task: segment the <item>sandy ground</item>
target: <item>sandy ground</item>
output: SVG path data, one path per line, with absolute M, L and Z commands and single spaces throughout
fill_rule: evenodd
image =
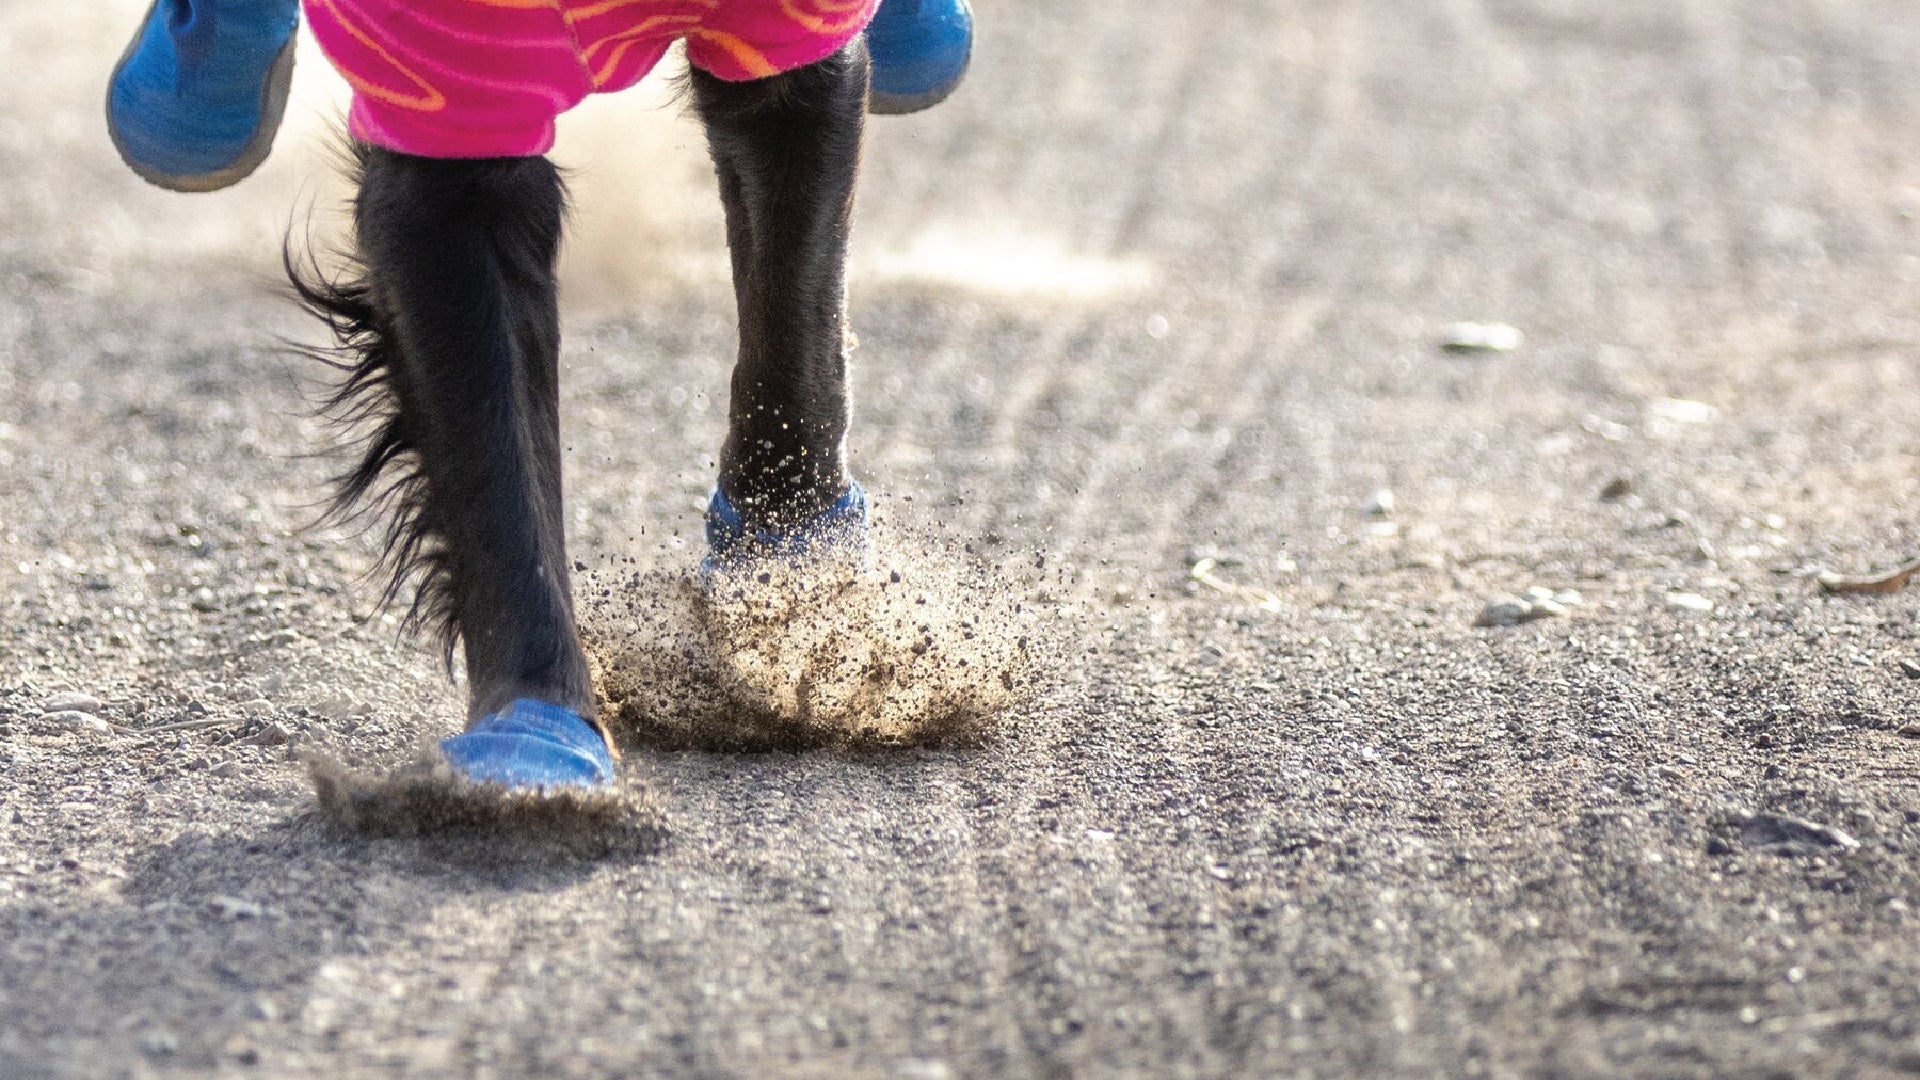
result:
M 146 189 L 115 162 L 98 121 L 99 84 L 142 4 L 6 2 L 0 33 L 0 1077 L 572 1077 L 1887 1076 L 1920 1073 L 1920 596 L 1825 597 L 1810 572 L 1887 566 L 1918 553 L 1914 418 L 1920 401 L 1920 10 L 1908 0 L 1377 0 L 983 3 L 979 61 L 967 90 L 930 115 L 874 124 L 862 202 L 853 311 L 861 333 L 855 461 L 898 533 L 971 548 L 1036 623 L 1040 689 L 975 748 L 739 754 L 629 747 L 623 790 L 659 825 L 567 844 L 471 829 L 419 836 L 355 833 L 320 815 L 294 745 L 369 767 L 397 764 L 457 723 L 462 691 L 375 606 L 364 539 L 303 528 L 329 469 L 308 365 L 274 351 L 276 334 L 310 335 L 271 287 L 280 234 L 336 226 L 322 144 L 339 95 L 310 51 L 278 157 L 236 192 L 192 199 Z M 562 135 L 580 201 L 567 267 L 570 524 L 589 585 L 692 566 L 731 347 L 730 293 L 697 130 L 647 91 L 585 109 Z M 1559 615 L 1504 629 L 1472 625 L 1489 601 L 1534 587 L 1580 593 Z M 1457 319 L 1509 322 L 1527 335 L 1516 352 L 1454 355 L 1437 347 Z M 93 694 L 109 727 L 42 714 L 61 692 Z

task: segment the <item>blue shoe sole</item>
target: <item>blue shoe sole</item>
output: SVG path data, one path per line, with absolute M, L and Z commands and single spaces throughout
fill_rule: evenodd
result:
M 837 501 L 813 519 L 788 529 L 749 531 L 742 514 L 716 485 L 704 520 L 709 552 L 700 567 L 706 577 L 731 565 L 769 559 L 797 564 L 819 561 L 842 562 L 864 568 L 871 560 L 871 540 L 868 523 L 869 505 L 866 491 L 856 482 L 850 482 L 847 490 Z
M 514 792 L 535 793 L 560 789 L 597 790 L 612 784 L 615 766 L 606 739 L 598 729 L 570 708 L 523 697 L 479 721 L 463 733 L 441 741 L 441 751 L 452 770 L 473 783 L 495 785 Z
M 879 115 L 899 115 L 920 111 L 944 101 L 961 83 L 970 65 L 974 32 L 973 13 L 967 0 L 885 0 L 866 32 L 871 69 L 868 112 Z
M 130 170 L 145 181 L 167 190 L 185 193 L 206 193 L 232 186 L 253 173 L 269 156 L 290 95 L 297 34 L 290 35 L 269 67 L 261 89 L 259 121 L 249 139 L 227 163 L 202 172 L 174 172 L 142 159 L 123 137 L 115 112 L 115 91 L 129 62 L 133 59 L 143 41 L 148 23 L 154 18 L 162 0 L 153 0 L 138 29 L 112 70 L 105 103 L 108 133 L 117 153 Z

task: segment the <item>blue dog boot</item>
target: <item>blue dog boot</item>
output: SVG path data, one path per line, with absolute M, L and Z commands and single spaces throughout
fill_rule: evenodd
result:
M 945 99 L 961 83 L 970 62 L 974 32 L 972 12 L 968 0 L 884 0 L 866 31 L 871 67 L 869 111 L 878 114 L 906 114 L 928 108 Z
M 108 89 L 106 109 L 109 133 L 120 156 L 134 172 L 152 184 L 175 191 L 206 192 L 230 186 L 251 173 L 268 155 L 286 105 L 291 78 L 299 0 L 156 0 L 113 72 Z
M 483 718 L 464 733 L 442 740 L 441 750 L 453 770 L 472 782 L 499 785 L 513 791 L 534 792 L 561 788 L 596 789 L 610 785 L 615 769 L 607 742 L 598 729 L 571 709 L 529 698 L 519 698 L 500 711 Z
M 800 563 L 815 560 L 844 561 L 863 568 L 871 556 L 871 540 L 868 520 L 868 497 L 860 484 L 850 481 L 847 490 L 838 500 L 813 519 L 788 528 L 749 530 L 740 512 L 719 486 L 715 487 L 706 515 L 705 530 L 710 552 L 702 564 L 702 572 L 709 575 L 728 564 L 758 558 Z

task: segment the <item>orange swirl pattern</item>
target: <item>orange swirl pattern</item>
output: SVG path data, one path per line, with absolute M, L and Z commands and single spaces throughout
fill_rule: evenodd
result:
M 780 0 L 781 11 L 792 21 L 814 34 L 831 36 L 863 30 L 872 15 L 873 7 L 864 0 Z
M 307 19 L 322 50 L 355 90 L 349 126 L 357 139 L 401 152 L 432 157 L 461 158 L 536 155 L 551 149 L 556 117 L 592 93 L 621 90 L 644 78 L 675 40 L 686 39 L 689 62 L 720 78 L 739 81 L 766 77 L 825 58 L 865 29 L 881 0 L 302 0 Z

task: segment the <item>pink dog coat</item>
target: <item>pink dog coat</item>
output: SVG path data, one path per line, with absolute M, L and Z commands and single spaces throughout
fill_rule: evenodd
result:
M 404 153 L 443 158 L 526 156 L 545 153 L 554 143 L 554 119 L 590 94 L 631 87 L 653 68 L 674 40 L 685 38 L 690 63 L 722 79 L 738 81 L 767 77 L 826 58 L 866 28 L 881 0 L 303 0 L 304 13 L 321 48 L 354 89 L 348 126 L 357 139 Z

